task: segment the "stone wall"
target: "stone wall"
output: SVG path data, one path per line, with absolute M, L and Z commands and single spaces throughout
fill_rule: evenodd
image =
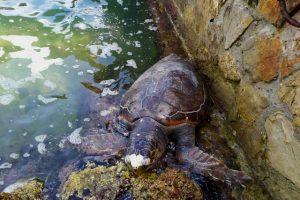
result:
M 275 199 L 300 199 L 300 92 L 300 41 L 300 30 L 285 23 L 280 12 L 279 4 L 277 0 L 222 0 L 157 0 L 160 10 L 166 12 L 189 57 L 197 62 L 199 71 L 208 77 L 211 82 L 209 87 L 214 101 L 226 114 L 228 119 L 235 131 L 234 135 L 245 152 L 255 173 Z M 300 5 L 300 0 L 287 0 L 290 12 Z M 300 12 L 296 13 L 293 18 L 300 20 Z

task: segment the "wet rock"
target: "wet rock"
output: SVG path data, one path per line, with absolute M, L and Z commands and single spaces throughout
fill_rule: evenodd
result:
M 295 64 L 300 62 L 300 59 L 299 61 L 294 59 L 289 59 L 288 57 L 284 57 L 282 60 L 282 62 L 280 66 L 280 73 L 282 77 L 286 77 L 290 75 L 294 70 L 294 66 Z
M 237 40 L 253 21 L 254 20 L 247 9 L 246 3 L 242 0 L 238 0 L 233 3 L 232 7 L 231 8 L 230 6 L 226 13 L 226 10 L 225 12 L 224 21 L 224 25 L 225 45 L 225 49 L 227 49 L 231 47 L 233 43 Z
M 218 64 L 220 68 L 221 71 L 226 79 L 234 81 L 239 81 L 241 78 L 241 74 L 238 68 L 236 60 L 232 54 L 227 52 L 219 56 L 219 60 Z
M 203 195 L 201 190 L 197 184 L 193 181 L 192 181 L 186 176 L 181 172 L 175 169 L 168 168 L 166 171 L 159 175 L 153 174 L 155 173 L 149 174 L 144 174 L 135 178 L 131 179 L 133 195 L 135 199 L 175 199 L 179 200 L 192 199 L 197 199 L 201 200 Z
M 265 118 L 279 110 L 287 116 L 292 112 L 294 125 L 300 126 L 300 89 L 299 84 L 294 82 L 300 68 L 300 35 L 298 29 L 283 21 L 282 15 L 277 0 L 231 0 L 223 1 L 219 0 L 213 1 L 206 0 L 202 1 L 196 0 L 187 1 L 175 0 L 170 1 L 156 0 L 162 5 L 173 4 L 172 11 L 166 6 L 165 11 L 171 16 L 170 20 L 179 38 L 183 43 L 190 58 L 196 61 L 199 71 L 207 76 L 212 84 L 211 90 L 213 102 L 217 103 L 228 118 L 235 131 L 234 136 L 245 152 L 252 165 L 253 173 L 257 174 L 260 180 L 274 198 L 269 199 L 300 199 L 299 187 L 292 183 L 288 176 L 269 164 L 264 152 L 268 151 L 269 140 L 265 128 Z M 287 5 L 290 12 L 299 5 L 300 0 L 288 0 Z M 268 120 L 269 134 L 277 127 Z M 260 199 L 255 197 L 255 189 L 253 189 L 250 196 L 243 199 Z M 293 18 L 300 21 L 300 13 L 293 12 Z M 241 23 L 243 20 L 251 25 Z M 285 107 L 279 100 L 287 104 Z M 267 154 L 271 156 L 272 150 Z M 300 154 L 295 154 L 296 159 Z M 224 43 L 228 49 L 224 49 Z M 217 137 L 211 136 L 212 140 Z M 274 151 L 274 156 L 278 153 Z M 278 162 L 283 165 L 283 161 Z
M 300 72 L 296 72 L 290 80 L 285 80 L 281 83 L 280 88 L 278 93 L 280 100 L 287 104 L 290 110 L 294 117 L 293 121 L 296 126 L 300 126 Z
M 274 24 L 276 24 L 277 23 L 281 16 L 280 8 L 278 0 L 261 0 L 263 1 L 259 1 L 258 8 L 259 13 L 267 20 L 271 23 Z
M 6 200 L 4 199 L 15 200 L 41 200 L 42 198 L 42 192 L 44 187 L 44 183 L 37 179 L 33 179 L 28 181 L 18 182 L 9 186 L 6 188 L 5 188 L 3 193 L 0 193 L 0 199 Z
M 235 137 L 236 133 L 228 124 L 226 120 L 217 110 L 213 110 L 210 116 L 210 121 L 204 124 L 200 127 L 199 131 L 196 135 L 197 144 L 201 148 L 220 159 L 224 161 L 225 164 L 231 168 L 236 169 L 241 169 L 249 175 L 253 175 L 250 172 L 251 167 L 247 163 L 245 159 L 243 151 L 236 143 Z M 223 198 L 211 197 L 207 199 L 229 199 L 266 200 L 270 199 L 268 195 L 254 177 L 252 177 L 253 181 L 247 185 L 245 189 L 241 190 L 239 188 L 235 188 L 232 190 L 218 182 L 214 187 L 214 190 Z M 256 132 L 255 131 L 248 134 L 249 137 L 255 137 Z M 257 151 L 250 148 L 254 148 L 251 145 L 247 154 Z M 256 140 L 256 144 L 259 145 L 259 140 Z M 204 196 L 208 192 L 204 190 Z M 243 136 L 247 135 L 245 133 Z M 249 142 L 249 139 L 246 141 Z M 254 140 L 257 138 L 253 138 Z
M 233 84 L 227 81 L 222 77 L 220 73 L 216 73 L 216 77 L 213 82 L 212 84 L 212 88 L 213 92 L 212 95 L 214 95 L 217 103 L 228 112 L 229 119 L 231 120 L 235 120 L 237 116 L 236 98 L 235 91 Z
M 271 23 L 279 27 L 281 26 L 283 19 L 283 17 L 281 13 L 279 2 L 278 0 L 262 0 L 260 1 L 259 2 L 258 7 L 257 9 L 262 16 Z M 290 1 L 285 1 L 286 3 L 287 8 L 288 12 L 291 12 L 299 5 L 300 1 L 298 0 L 288 0 Z
M 82 198 L 86 197 L 87 199 L 92 197 L 98 199 L 115 199 L 121 191 L 122 185 L 126 185 L 120 177 L 121 173 L 126 169 L 123 165 L 118 166 L 106 167 L 102 166 L 94 167 L 92 164 L 85 169 L 81 171 L 72 173 L 64 184 L 61 191 L 61 199 L 68 199 L 72 197 Z
M 69 199 L 70 197 L 88 199 L 115 199 L 123 195 L 126 191 L 130 191 L 135 199 L 190 199 L 188 198 L 197 199 L 202 199 L 202 192 L 197 184 L 179 171 L 174 169 L 166 169 L 166 171 L 159 175 L 155 173 L 148 172 L 138 175 L 128 169 L 123 163 L 119 163 L 115 166 L 109 167 L 90 165 L 85 169 L 81 171 L 72 173 L 63 185 L 60 193 L 62 199 Z
M 280 67 L 281 77 L 286 77 L 293 73 L 295 71 L 299 69 L 300 69 L 300 35 L 299 30 L 290 25 L 286 24 L 283 30 L 280 35 L 284 49 L 282 60 Z M 300 13 L 298 12 L 297 14 L 293 16 L 293 18 L 299 21 L 300 19 Z
M 237 96 L 237 106 L 238 112 L 241 118 L 247 123 L 253 123 L 261 113 L 263 109 L 267 107 L 269 103 L 268 99 L 264 96 L 256 89 L 251 85 L 245 81 L 242 81 L 240 85 L 239 90 Z
M 280 64 L 280 60 L 282 52 L 282 45 L 280 39 L 277 37 L 270 37 L 262 36 L 257 38 L 256 38 L 253 44 L 249 49 L 245 50 L 243 56 L 244 62 L 247 66 L 254 82 L 263 81 L 267 82 L 275 79 L 278 75 L 279 68 Z
M 299 169 L 300 164 L 300 160 L 298 155 L 300 155 L 300 143 L 295 136 L 295 131 L 292 122 L 281 112 L 276 112 L 267 119 L 265 123 L 265 127 L 267 134 L 268 138 L 267 143 L 267 158 L 271 166 L 278 171 L 287 178 L 291 180 L 296 186 L 300 188 L 300 173 Z
M 3 200 L 22 200 L 20 198 L 15 195 L 8 193 L 2 193 L 1 191 L 0 195 L 0 199 Z

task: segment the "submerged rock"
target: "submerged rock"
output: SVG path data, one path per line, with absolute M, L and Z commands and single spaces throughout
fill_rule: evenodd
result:
M 119 163 L 115 166 L 108 167 L 100 166 L 96 166 L 92 164 L 88 165 L 86 169 L 78 172 L 73 172 L 68 179 L 63 185 L 60 193 L 61 195 L 61 199 L 77 198 L 90 199 L 116 199 L 125 196 L 126 192 L 130 192 L 132 197 L 135 199 L 191 199 L 202 199 L 202 192 L 199 186 L 178 170 L 168 168 L 166 171 L 159 175 L 153 172 L 148 172 L 138 175 L 131 171 L 123 163 Z
M 33 179 L 28 181 L 18 182 L 11 185 L 4 189 L 4 192 L 1 192 L 0 195 L 0 199 L 3 200 L 38 200 L 42 199 L 42 191 L 44 187 L 44 183 L 41 181 L 37 179 Z

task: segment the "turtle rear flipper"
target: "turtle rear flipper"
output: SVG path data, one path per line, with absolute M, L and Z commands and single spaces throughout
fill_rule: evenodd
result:
M 211 155 L 204 152 L 197 147 L 188 147 L 177 151 L 176 156 L 179 161 L 184 163 L 190 166 L 191 170 L 204 176 L 214 180 L 218 180 L 226 183 L 229 185 L 240 185 L 244 187 L 246 183 L 252 179 L 242 171 L 234 170 L 229 168 L 221 161 Z

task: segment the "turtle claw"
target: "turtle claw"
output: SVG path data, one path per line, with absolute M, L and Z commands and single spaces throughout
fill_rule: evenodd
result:
M 244 188 L 245 188 L 247 183 L 248 183 L 252 180 L 251 177 L 250 177 L 243 172 L 241 171 L 236 170 L 228 169 L 227 173 L 226 171 L 227 177 L 225 178 L 225 182 L 229 184 L 227 185 L 239 185 L 243 187 Z
M 193 172 L 198 173 L 213 180 L 224 182 L 230 186 L 235 185 L 239 185 L 245 187 L 246 183 L 252 179 L 241 171 L 230 169 L 221 161 L 211 155 L 204 152 L 197 147 L 193 147 L 191 148 L 184 148 L 177 152 L 176 156 L 179 161 L 188 165 L 191 166 Z

